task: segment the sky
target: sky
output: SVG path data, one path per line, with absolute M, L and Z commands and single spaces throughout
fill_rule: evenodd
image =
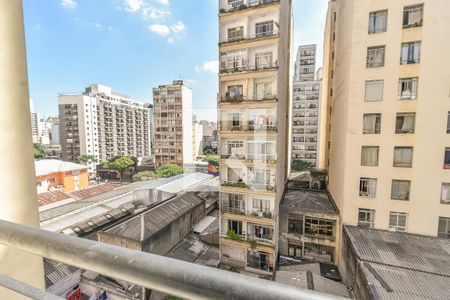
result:
M 57 98 L 58 93 L 80 92 L 91 83 L 99 83 L 111 86 L 113 90 L 130 96 L 134 99 L 143 102 L 152 102 L 152 87 L 170 83 L 176 79 L 183 79 L 193 91 L 193 107 L 198 119 L 216 120 L 218 80 L 218 46 L 218 0 L 49 0 L 43 1 L 23 0 L 27 49 L 30 96 L 33 100 L 34 109 L 45 116 L 58 115 Z M 302 44 L 318 44 L 318 65 L 321 66 L 323 37 L 327 4 L 327 0 L 293 0 L 295 49 Z

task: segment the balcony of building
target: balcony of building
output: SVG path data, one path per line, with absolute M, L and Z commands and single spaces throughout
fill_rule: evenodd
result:
M 221 178 L 221 183 L 222 187 L 227 187 L 235 189 L 240 189 L 265 192 L 275 192 L 276 188 L 275 183 L 275 166 L 267 167 L 269 166 L 248 167 L 244 165 L 221 164 L 220 169 L 222 175 Z
M 220 234 L 222 238 L 234 241 L 238 243 L 243 247 L 251 247 L 256 248 L 256 244 L 259 245 L 269 247 L 269 249 L 273 249 L 275 242 L 274 227 L 269 225 L 264 225 L 250 222 L 245 220 L 229 219 L 221 218 L 221 230 Z
M 255 163 L 275 164 L 277 159 L 276 150 L 276 142 L 274 139 L 259 141 L 260 140 L 248 139 L 225 138 L 221 140 L 220 150 L 221 149 L 220 155 L 223 163 L 233 163 L 229 161 L 236 160 L 244 161 L 247 165 L 251 165 Z
M 267 108 L 274 107 L 278 99 L 277 90 L 277 76 L 273 74 L 273 76 L 250 78 L 239 80 L 230 80 L 221 82 L 219 94 L 219 106 L 224 107 L 232 105 L 238 105 L 243 108 L 251 108 L 256 104 L 261 108 Z
M 219 13 L 220 15 L 224 15 L 230 13 L 249 10 L 252 9 L 259 8 L 270 5 L 275 4 L 279 4 L 280 0 L 224 0 L 220 0 L 219 5 Z
M 219 122 L 221 134 L 232 133 L 234 137 L 238 134 L 254 135 L 265 135 L 270 136 L 277 132 L 276 112 L 276 108 L 270 108 L 268 109 L 248 109 L 244 110 L 224 109 L 220 110 L 220 122 Z
M 221 52 L 220 63 L 220 69 L 219 74 L 224 75 L 228 74 L 269 71 L 278 69 L 278 48 L 276 44 L 271 45 L 261 46 L 225 51 Z

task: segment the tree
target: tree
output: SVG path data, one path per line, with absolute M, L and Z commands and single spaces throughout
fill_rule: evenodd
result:
M 203 149 L 203 154 L 206 155 L 216 155 L 217 153 L 217 148 L 212 147 L 214 146 L 209 145 L 205 145 Z
M 179 166 L 175 164 L 166 164 L 164 165 L 163 165 L 155 171 L 155 176 L 159 178 L 165 178 L 175 176 L 184 172 L 182 167 Z
M 206 156 L 203 160 L 203 161 L 208 162 L 210 161 L 217 162 L 219 161 L 219 156 L 215 155 L 210 155 Z
M 313 167 L 311 164 L 311 163 L 301 160 L 293 160 L 291 164 L 291 167 L 292 171 L 308 171 L 312 169 Z
M 109 161 L 102 164 L 102 166 L 107 168 L 114 169 L 118 171 L 120 175 L 120 179 L 122 182 L 124 171 L 124 170 L 130 167 L 135 165 L 135 162 L 131 157 L 127 156 L 118 156 L 113 158 Z
M 136 173 L 138 174 L 133 175 L 133 181 L 141 181 L 155 177 L 156 177 L 155 172 L 149 171 L 144 171 L 140 172 Z
M 94 163 L 98 161 L 97 160 L 95 156 L 91 155 L 82 155 L 75 158 L 75 162 L 80 163 L 84 165 L 86 165 L 90 163 Z
M 41 144 L 35 143 L 33 145 L 33 150 L 34 158 L 37 159 L 42 159 L 44 156 L 44 150 Z

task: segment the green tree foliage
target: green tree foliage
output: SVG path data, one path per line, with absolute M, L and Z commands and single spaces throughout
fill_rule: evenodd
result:
M 35 143 L 33 145 L 33 154 L 35 159 L 42 159 L 44 156 L 44 150 L 41 144 Z
M 209 145 L 205 145 L 203 149 L 203 154 L 206 155 L 216 155 L 217 153 L 217 148 L 215 148 Z
M 203 161 L 208 162 L 210 161 L 217 162 L 219 161 L 219 156 L 217 155 L 210 155 L 206 156 L 203 160 Z
M 163 165 L 155 171 L 155 176 L 159 178 L 165 178 L 174 176 L 183 173 L 183 168 L 175 164 L 167 164 Z
M 90 163 L 97 162 L 97 159 L 92 155 L 80 155 L 82 156 L 78 156 L 75 160 L 75 162 L 85 165 L 89 164 Z
M 312 169 L 313 167 L 310 163 L 302 160 L 292 160 L 291 167 L 292 171 L 307 171 Z
M 114 169 L 118 171 L 120 175 L 120 179 L 122 180 L 124 171 L 128 168 L 135 165 L 135 161 L 132 157 L 126 156 L 116 156 L 109 161 L 102 164 L 103 167 L 111 169 Z
M 155 172 L 149 171 L 144 171 L 140 172 L 136 173 L 138 174 L 133 175 L 133 181 L 141 181 L 152 178 L 156 177 Z

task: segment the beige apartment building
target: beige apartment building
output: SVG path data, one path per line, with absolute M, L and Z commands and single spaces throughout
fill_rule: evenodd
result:
M 291 29 L 291 0 L 219 0 L 219 41 L 220 61 L 218 113 L 220 142 L 219 149 L 221 157 L 220 164 L 221 194 L 220 233 L 221 263 L 271 277 L 275 268 L 278 245 L 278 217 L 279 203 L 284 189 L 284 185 L 289 169 L 290 145 L 290 101 Z
M 329 170 L 329 190 L 341 213 L 342 223 L 417 234 L 450 238 L 450 85 L 450 41 L 449 37 L 450 19 L 450 0 L 401 0 L 396 1 L 382 0 L 335 0 L 329 2 L 325 37 L 323 91 L 325 103 L 322 113 L 328 115 L 327 122 L 322 122 L 322 146 L 329 150 L 322 152 L 321 166 Z
M 192 99 L 192 90 L 188 88 L 183 80 L 174 80 L 172 84 L 166 85 L 161 85 L 153 90 L 153 111 L 154 113 L 153 120 L 155 128 L 154 133 L 155 166 L 159 167 L 164 164 L 171 163 L 181 166 L 185 163 L 192 162 L 193 158 Z

